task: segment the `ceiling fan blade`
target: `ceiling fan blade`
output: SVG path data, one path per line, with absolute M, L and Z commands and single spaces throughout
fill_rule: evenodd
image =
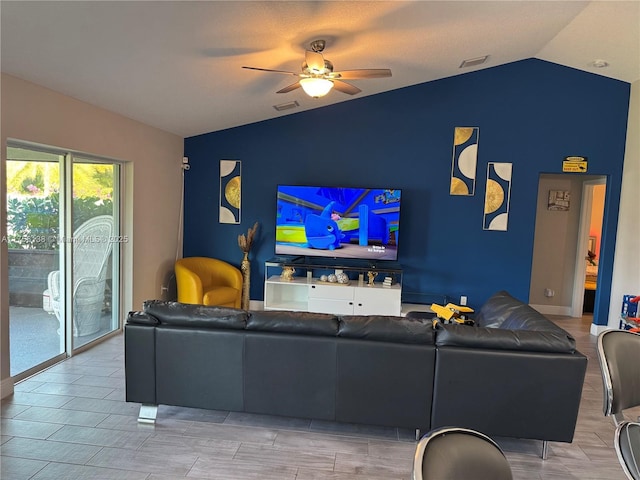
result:
M 348 70 L 336 72 L 333 73 L 333 77 L 334 76 L 341 79 L 358 79 L 379 78 L 392 77 L 391 69 L 357 69 L 355 70 Z
M 290 75 L 299 76 L 299 74 L 294 72 L 277 70 L 269 69 L 254 67 L 243 66 L 242 68 L 266 72 L 277 73 L 287 74 Z
M 296 83 L 289 85 L 283 88 L 276 92 L 277 93 L 287 93 L 301 87 L 301 86 L 300 82 L 296 82 Z
M 337 90 L 344 93 L 351 95 L 357 94 L 358 93 L 362 90 L 352 85 L 342 81 L 333 79 L 334 88 Z
M 305 61 L 307 66 L 312 72 L 317 73 L 321 73 L 325 71 L 325 64 L 323 56 L 319 53 L 311 51 L 306 51 L 305 56 Z

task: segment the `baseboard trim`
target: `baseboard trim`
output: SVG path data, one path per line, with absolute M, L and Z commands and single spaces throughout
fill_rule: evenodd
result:
M 255 300 L 250 300 L 249 310 L 264 310 L 264 303 L 263 301 Z
M 604 331 L 613 329 L 607 325 L 597 325 L 592 323 L 590 327 L 590 334 L 594 336 L 597 336 Z
M 536 310 L 540 313 L 544 315 L 556 315 L 571 316 L 571 307 L 565 306 L 543 305 L 537 305 L 531 304 L 530 306 Z
M 14 384 L 13 379 L 14 378 L 10 377 L 0 381 L 0 398 L 3 399 L 13 394 L 14 392 Z

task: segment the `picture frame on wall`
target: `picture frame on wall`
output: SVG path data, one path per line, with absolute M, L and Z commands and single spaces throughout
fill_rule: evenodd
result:
M 487 178 L 485 190 L 485 199 L 483 229 L 491 231 L 507 231 L 510 207 L 510 201 L 513 167 L 513 163 L 493 162 L 489 162 L 487 166 Z
M 455 127 L 454 132 L 453 152 L 450 183 L 450 195 L 461 196 L 473 196 L 475 192 L 477 162 L 479 135 L 479 127 Z
M 570 206 L 570 191 L 550 190 L 549 193 L 548 204 L 547 209 L 553 211 L 568 211 Z
M 220 160 L 220 181 L 219 204 L 219 223 L 230 224 L 239 224 L 241 221 L 241 162 L 237 160 Z

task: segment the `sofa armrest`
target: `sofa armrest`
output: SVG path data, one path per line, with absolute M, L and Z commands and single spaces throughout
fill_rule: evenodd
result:
M 575 340 L 569 335 L 562 331 L 551 330 L 547 331 L 513 330 L 497 328 L 476 327 L 452 324 L 436 324 L 436 346 L 451 346 L 490 349 L 541 352 L 568 353 L 574 353 L 576 349 Z
M 134 324 L 128 322 L 124 328 L 126 401 L 150 404 L 157 404 L 156 397 L 156 328 L 143 324 Z
M 562 442 L 569 442 L 573 440 L 588 359 L 578 351 L 572 354 L 454 347 L 437 347 L 431 429 L 449 425 L 460 425 L 480 431 L 488 435 Z
M 201 278 L 197 274 L 186 267 L 179 260 L 175 264 L 175 271 L 178 295 L 178 301 L 182 303 L 191 304 L 201 304 L 203 299 L 203 286 Z

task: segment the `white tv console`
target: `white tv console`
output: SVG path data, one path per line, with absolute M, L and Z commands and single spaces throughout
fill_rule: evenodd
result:
M 339 314 L 388 315 L 401 315 L 402 277 L 402 270 L 397 263 L 383 262 L 378 263 L 362 262 L 349 262 L 345 259 L 319 259 L 304 257 L 276 257 L 265 262 L 264 310 L 284 310 Z M 323 282 L 319 278 L 323 274 L 328 275 L 336 270 L 341 271 L 350 276 L 350 282 L 346 284 Z M 290 280 L 283 279 L 280 274 L 285 267 L 295 268 L 295 276 Z M 377 272 L 373 286 L 368 286 L 368 272 Z M 384 277 L 391 277 L 393 281 L 390 286 L 383 285 Z

